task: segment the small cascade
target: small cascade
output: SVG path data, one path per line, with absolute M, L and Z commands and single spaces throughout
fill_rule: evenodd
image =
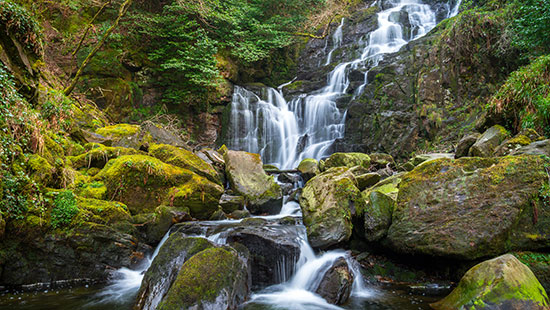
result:
M 378 28 L 369 34 L 362 44 L 358 59 L 337 64 L 327 77 L 327 84 L 319 89 L 310 93 L 297 95 L 289 99 L 284 98 L 282 90 L 288 83 L 276 89 L 266 88 L 258 94 L 237 86 L 232 99 L 230 122 L 230 135 L 227 142 L 229 149 L 248 151 L 261 154 L 264 162 L 277 165 L 283 169 L 294 169 L 302 159 L 309 158 L 320 159 L 331 154 L 334 141 L 344 136 L 346 111 L 338 106 L 338 101 L 352 95 L 352 99 L 360 95 L 368 83 L 368 71 L 378 65 L 385 55 L 399 51 L 404 45 L 425 35 L 441 20 L 456 15 L 461 1 L 428 5 L 419 0 L 389 0 L 372 3 L 384 9 L 378 13 Z M 334 52 L 342 47 L 346 21 L 342 19 L 339 26 L 331 36 L 332 44 L 324 66 L 332 65 Z M 348 94 L 350 84 L 349 75 L 353 71 L 364 72 L 364 83 L 354 90 L 352 94 Z

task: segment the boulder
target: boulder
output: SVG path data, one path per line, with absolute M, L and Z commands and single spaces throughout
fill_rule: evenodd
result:
M 208 163 L 192 152 L 185 149 L 165 144 L 154 144 L 149 147 L 150 155 L 166 163 L 190 170 L 199 175 L 206 178 L 212 182 L 217 183 L 221 185 L 221 181 L 216 170 Z
M 469 156 L 484 157 L 492 157 L 497 147 L 509 137 L 509 132 L 503 127 L 499 125 L 495 125 L 484 132 L 478 139 L 474 145 L 473 144 L 469 151 Z
M 137 224 L 143 235 L 143 239 L 149 244 L 157 244 L 163 237 L 173 224 L 193 220 L 192 216 L 189 214 L 189 210 L 176 208 L 162 205 L 157 207 L 153 213 L 141 214 L 133 216 L 134 224 Z
M 550 156 L 550 140 L 544 140 L 540 141 L 537 141 L 530 144 L 526 146 L 524 146 L 512 152 L 512 155 L 541 155 Z
M 303 176 L 306 181 L 310 179 L 319 173 L 319 169 L 317 160 L 309 158 L 308 158 L 301 161 L 297 169 Z
M 455 150 L 455 158 L 467 157 L 469 153 L 470 148 L 475 144 L 481 135 L 482 134 L 476 133 L 472 133 L 462 138 L 458 143 Z
M 550 288 L 550 253 L 534 252 L 525 251 L 523 252 L 516 252 L 512 253 L 518 260 L 530 268 L 539 281 L 547 292 Z
M 507 254 L 502 256 L 483 262 L 473 267 L 463 276 L 458 285 L 450 294 L 441 301 L 431 304 L 432 308 L 437 310 L 458 309 L 487 309 L 504 310 L 508 309 L 537 310 L 549 309 L 549 299 L 544 289 L 530 269 L 519 261 L 513 255 Z
M 357 175 L 355 176 L 358 184 L 358 189 L 362 191 L 376 184 L 380 181 L 381 177 L 378 173 L 365 173 L 367 174 L 363 174 Z
M 171 287 L 157 309 L 162 310 L 191 309 L 237 309 L 246 299 L 249 293 L 248 265 L 245 260 L 241 259 L 236 250 L 229 247 L 222 247 L 218 248 L 209 248 L 195 255 L 184 263 Z
M 392 222 L 388 232 L 387 245 L 397 252 L 472 260 L 489 255 L 499 255 L 510 250 L 547 248 L 550 243 L 550 212 L 538 198 L 541 188 L 549 179 L 544 167 L 548 161 L 538 156 L 509 156 L 497 158 L 462 158 L 457 160 L 441 159 L 425 162 L 402 177 L 396 206 L 392 216 Z
M 139 130 L 139 125 L 121 124 L 115 124 L 117 125 L 112 125 L 100 128 L 95 131 L 96 134 L 102 137 L 106 137 L 111 140 L 116 141 L 128 137 L 135 135 Z
M 137 150 L 129 148 L 117 147 L 109 147 L 99 144 L 95 144 L 88 145 L 91 149 L 87 152 L 83 154 L 76 156 L 68 156 L 71 162 L 73 168 L 77 169 L 84 168 L 103 168 L 109 160 L 116 158 L 120 156 L 131 155 L 138 155 L 143 153 Z
M 316 293 L 322 297 L 328 302 L 332 304 L 341 305 L 346 303 L 350 296 L 354 278 L 348 267 L 347 261 L 343 258 L 339 258 L 325 274 L 316 291 Z
M 243 209 L 245 204 L 245 200 L 244 197 L 240 196 L 236 196 L 225 194 L 223 194 L 220 199 L 219 203 L 225 213 L 231 213 L 237 210 L 241 210 Z
M 267 175 L 264 171 L 260 155 L 244 152 L 228 150 L 224 155 L 224 159 L 226 164 L 226 173 L 228 177 L 231 188 L 237 193 L 246 198 L 247 206 L 251 213 L 256 214 L 266 213 L 273 214 L 278 214 L 282 207 L 282 192 L 280 186 L 274 181 L 273 177 Z
M 214 247 L 212 243 L 205 238 L 185 237 L 177 232 L 171 235 L 160 249 L 158 254 L 145 274 L 137 296 L 137 300 L 134 309 L 139 310 L 155 310 L 170 288 L 173 282 L 176 278 L 183 264 L 194 255 L 206 249 Z
M 370 167 L 371 161 L 369 155 L 362 153 L 333 153 L 324 163 L 324 171 L 334 167 L 346 167 L 350 168 L 355 166 L 359 166 L 363 167 L 367 169 Z
M 192 178 L 186 182 L 173 188 L 169 191 L 168 195 L 164 202 L 168 205 L 175 207 L 182 210 L 188 210 L 190 215 L 196 219 L 205 220 L 210 219 L 213 214 L 218 211 L 220 198 L 224 192 L 224 188 L 220 185 L 198 175 L 193 174 Z
M 411 164 L 411 167 L 415 167 L 425 162 L 442 158 L 454 158 L 454 154 L 448 153 L 426 153 L 428 154 L 424 154 L 416 155 L 407 162 Z
M 371 153 L 373 154 L 369 154 L 369 156 L 371 160 L 371 165 L 378 169 L 382 169 L 388 167 L 389 164 L 390 168 L 396 166 L 394 159 L 391 155 L 383 153 Z
M 505 140 L 502 144 L 497 147 L 495 151 L 494 156 L 505 156 L 509 155 L 515 151 L 519 149 L 532 143 L 531 139 L 525 135 L 521 134 L 519 134 L 512 138 Z
M 308 238 L 311 245 L 318 248 L 325 248 L 346 241 L 350 238 L 352 231 L 352 217 L 362 213 L 365 207 L 365 203 L 357 186 L 357 183 L 352 173 L 344 167 L 330 169 L 323 173 L 311 179 L 303 189 L 300 199 L 300 206 L 302 210 L 304 223 L 307 229 Z
M 125 135 L 121 137 L 113 143 L 113 146 L 118 146 L 130 148 L 146 150 L 150 144 L 165 144 L 177 147 L 184 148 L 188 147 L 182 139 L 175 131 L 168 127 L 148 121 L 136 127 L 136 130 L 130 135 Z

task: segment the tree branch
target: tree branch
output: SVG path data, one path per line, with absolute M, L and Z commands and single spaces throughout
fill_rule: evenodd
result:
M 98 11 L 94 16 L 87 27 L 76 48 L 72 53 L 72 56 L 75 56 L 76 54 L 80 49 L 84 41 L 90 30 L 93 26 L 93 24 L 95 21 L 99 16 L 112 1 L 113 0 L 108 0 Z

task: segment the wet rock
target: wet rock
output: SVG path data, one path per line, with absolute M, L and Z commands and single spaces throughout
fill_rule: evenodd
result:
M 457 258 L 471 260 L 490 255 L 498 255 L 514 249 L 532 250 L 546 247 L 548 243 L 550 214 L 538 199 L 532 199 L 539 195 L 540 188 L 549 178 L 543 166 L 548 162 L 539 156 L 508 156 L 496 158 L 462 158 L 457 160 L 441 159 L 426 162 L 403 176 L 400 184 L 398 197 L 387 239 L 389 245 L 393 250 L 404 253 Z
M 298 169 L 306 181 L 310 179 L 319 173 L 319 168 L 317 160 L 309 158 L 301 161 L 298 167 Z
M 250 212 L 246 210 L 236 210 L 229 214 L 230 219 L 231 218 L 236 219 L 241 219 L 245 218 L 250 217 Z
M 369 156 L 371 160 L 371 164 L 374 168 L 379 169 L 383 169 L 388 167 L 389 166 L 391 168 L 395 168 L 396 166 L 395 162 L 392 156 L 388 154 L 382 153 L 371 153 L 373 154 L 369 154 Z
M 471 308 L 480 309 L 492 309 L 503 310 L 508 309 L 537 310 L 549 309 L 549 299 L 544 289 L 530 269 L 519 261 L 513 255 L 507 254 L 481 263 L 473 267 L 463 276 L 458 285 L 451 293 L 441 301 L 431 304 L 431 307 L 437 310 L 456 309 L 467 309 Z
M 157 244 L 163 237 L 173 224 L 193 220 L 192 216 L 184 210 L 172 207 L 164 206 L 160 206 L 156 208 L 154 213 L 144 214 L 139 214 L 134 216 L 134 224 L 137 224 L 140 229 L 143 233 L 143 239 L 150 244 Z
M 350 238 L 352 231 L 352 217 L 362 213 L 365 203 L 357 186 L 355 176 L 344 167 L 330 169 L 323 173 L 311 179 L 303 189 L 300 199 L 300 206 L 302 210 L 304 223 L 306 227 L 309 241 L 313 247 L 324 248 L 346 241 Z
M 282 206 L 282 192 L 280 186 L 274 181 L 273 177 L 267 175 L 264 171 L 260 155 L 245 152 L 233 151 L 230 150 L 225 153 L 224 158 L 226 165 L 226 171 L 232 190 L 246 198 L 247 206 L 251 213 L 256 214 L 266 213 L 273 214 L 278 214 Z
M 249 293 L 248 264 L 246 260 L 239 257 L 239 253 L 231 247 L 222 247 L 218 248 L 209 248 L 196 254 L 184 263 L 171 287 L 157 309 L 162 310 L 191 309 L 237 309 L 246 299 Z
M 293 264 L 298 260 L 300 253 L 300 246 L 297 240 L 299 235 L 299 228 L 293 226 L 283 227 L 279 227 L 275 230 L 270 227 L 265 220 L 251 218 L 244 220 L 240 226 L 235 228 L 227 234 L 227 242 L 231 244 L 236 242 L 246 247 L 250 253 L 252 284 L 252 289 L 259 289 L 271 285 L 281 283 L 290 279 L 293 271 Z
M 411 159 L 408 162 L 412 164 L 415 167 L 425 162 L 442 158 L 450 158 L 448 159 L 454 158 L 453 154 L 449 153 L 429 153 L 425 154 L 416 155 Z
M 495 125 L 483 133 L 478 139 L 475 144 L 471 147 L 469 152 L 469 156 L 486 157 L 492 157 L 496 149 L 505 139 L 509 137 L 509 133 L 503 126 Z
M 455 150 L 455 158 L 467 157 L 469 153 L 470 148 L 475 144 L 481 135 L 481 134 L 477 133 L 473 133 L 462 138 L 458 143 Z
M 323 278 L 316 292 L 328 302 L 332 304 L 341 305 L 346 303 L 350 296 L 354 278 L 348 267 L 346 260 L 343 258 L 339 258 L 327 272 Z
M 217 221 L 226 220 L 227 218 L 226 214 L 224 212 L 221 208 L 221 207 L 211 215 L 209 219 L 211 221 Z
M 333 153 L 326 161 L 325 159 L 324 170 L 329 169 L 335 167 L 346 167 L 350 168 L 355 166 L 359 166 L 363 167 L 367 169 L 370 167 L 371 159 L 367 154 L 359 153 Z
M 168 239 L 162 247 L 144 276 L 139 290 L 136 304 L 134 309 L 145 310 L 155 310 L 165 295 L 178 275 L 183 264 L 194 255 L 206 249 L 215 247 L 214 245 L 205 238 L 185 237 L 178 233 L 174 233 Z
M 224 191 L 223 187 L 206 179 L 195 174 L 193 174 L 192 178 L 185 183 L 175 187 L 170 190 L 164 202 L 169 205 L 184 210 L 188 210 L 189 214 L 195 218 L 203 220 L 211 218 L 214 213 L 218 211 L 218 207 L 219 201 Z
M 220 199 L 219 203 L 225 213 L 231 213 L 238 210 L 242 210 L 243 209 L 245 205 L 245 201 L 244 197 L 225 194 L 223 194 Z

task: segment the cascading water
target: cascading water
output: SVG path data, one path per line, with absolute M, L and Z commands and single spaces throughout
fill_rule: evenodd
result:
M 369 81 L 367 80 L 368 70 L 378 65 L 386 54 L 396 52 L 407 43 L 423 36 L 436 26 L 441 9 L 445 12 L 439 19 L 451 17 L 457 14 L 461 1 L 442 4 L 435 9 L 419 0 L 389 0 L 376 2 L 383 10 L 378 13 L 378 28 L 369 35 L 360 51 L 360 57 L 351 61 L 338 64 L 328 75 L 326 85 L 318 90 L 308 94 L 301 94 L 286 101 L 281 89 L 265 88 L 262 97 L 237 85 L 232 100 L 230 121 L 231 133 L 228 142 L 229 149 L 242 150 L 261 154 L 264 162 L 274 164 L 284 169 L 294 168 L 305 158 L 319 159 L 328 155 L 335 140 L 343 137 L 346 113 L 337 106 L 338 99 L 347 95 L 349 84 L 349 73 L 354 70 L 361 70 L 365 73 L 364 83 L 355 90 L 354 96 L 360 95 Z M 345 19 L 343 19 L 331 38 L 332 47 L 327 56 L 325 66 L 331 64 L 334 52 L 342 45 Z

